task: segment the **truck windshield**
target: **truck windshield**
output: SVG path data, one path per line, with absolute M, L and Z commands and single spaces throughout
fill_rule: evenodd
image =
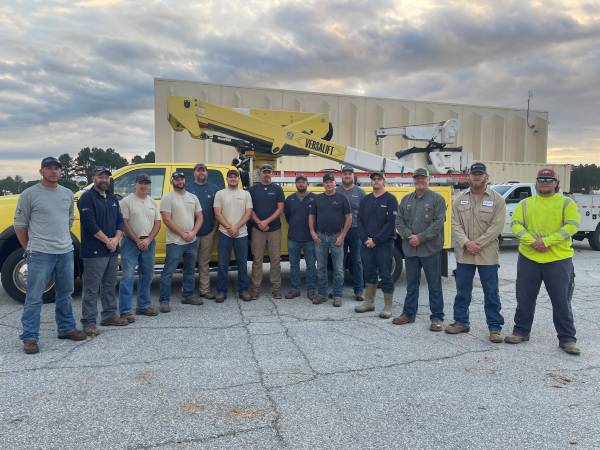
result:
M 511 186 L 501 185 L 495 185 L 497 186 L 492 186 L 492 189 L 502 196 L 509 190 Z

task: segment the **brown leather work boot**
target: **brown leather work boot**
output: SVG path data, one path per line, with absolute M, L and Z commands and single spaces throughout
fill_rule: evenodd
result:
M 524 336 L 513 334 L 505 337 L 504 340 L 505 343 L 514 344 L 518 344 L 529 340 L 529 336 Z
M 336 307 L 341 307 L 342 305 L 342 299 L 339 297 L 334 297 L 333 302 L 333 306 Z
M 316 291 L 312 290 L 307 292 L 307 298 L 312 301 L 313 300 L 315 299 L 317 295 Z
M 136 309 L 136 313 L 137 315 L 152 316 L 157 316 L 158 314 L 152 307 L 148 307 L 146 308 L 138 308 Z
M 216 294 L 213 292 L 209 292 L 211 291 L 204 293 L 199 293 L 200 297 L 203 297 L 207 299 L 214 299 L 216 298 Z
M 569 354 L 576 355 L 580 355 L 581 352 L 579 348 L 577 347 L 575 342 L 570 341 L 568 342 L 559 343 L 559 347 L 565 352 Z
M 244 291 L 239 294 L 239 298 L 243 300 L 244 301 L 251 301 L 251 297 L 248 291 Z
M 121 314 L 120 317 L 125 319 L 129 322 L 127 323 L 133 323 L 135 322 L 135 318 L 133 314 L 129 313 L 123 313 L 125 314 Z
M 160 302 L 159 309 L 160 313 L 168 313 L 171 311 L 169 302 Z
M 115 315 L 111 318 L 103 321 L 100 324 L 103 326 L 126 326 L 129 324 L 128 320 Z
M 437 332 L 438 332 L 442 331 L 443 327 L 442 324 L 444 323 L 440 320 L 435 319 L 430 321 L 430 331 Z
M 302 293 L 298 290 L 292 289 L 285 294 L 285 298 L 288 299 L 292 299 L 300 296 L 301 294 Z
M 23 343 L 23 349 L 26 354 L 35 354 L 39 352 L 39 347 L 37 341 L 31 340 L 25 340 Z
M 497 330 L 492 330 L 494 331 L 490 331 L 489 336 L 489 341 L 493 343 L 501 343 L 503 342 L 503 338 L 501 332 Z
M 226 298 L 225 293 L 221 292 L 218 292 L 215 299 L 216 303 L 222 303 L 224 302 Z
M 401 315 L 393 319 L 392 323 L 395 325 L 403 325 L 416 322 L 415 321 L 415 317 L 410 317 L 402 313 Z
M 275 299 L 282 299 L 283 297 L 281 293 L 281 291 L 273 291 L 272 294 L 272 298 Z
M 95 324 L 87 324 L 89 325 L 85 325 L 83 330 L 86 335 L 90 337 L 94 337 L 99 336 L 100 332 Z
M 467 325 L 462 324 L 458 322 L 454 322 L 446 327 L 445 330 L 446 333 L 451 334 L 467 333 L 470 331 L 470 327 Z
M 76 329 L 75 329 L 65 334 L 61 335 L 58 336 L 59 339 L 66 339 L 76 341 L 82 341 L 86 339 L 87 337 L 86 333 L 80 330 Z
M 181 301 L 182 304 L 197 305 L 203 305 L 204 302 L 203 301 L 201 298 L 193 296 L 193 297 L 182 298 Z

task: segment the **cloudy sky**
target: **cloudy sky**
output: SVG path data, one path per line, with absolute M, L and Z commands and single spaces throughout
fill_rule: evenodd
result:
M 75 155 L 82 146 L 112 147 L 128 157 L 154 149 L 153 78 L 158 77 L 339 93 L 525 108 L 528 90 L 534 90 L 532 108 L 550 112 L 549 160 L 553 162 L 600 162 L 600 4 L 597 0 L 565 1 L 464 1 L 308 0 L 150 1 L 89 0 L 75 1 L 3 1 L 0 6 L 0 176 L 19 174 L 31 179 L 42 156 L 67 152 Z

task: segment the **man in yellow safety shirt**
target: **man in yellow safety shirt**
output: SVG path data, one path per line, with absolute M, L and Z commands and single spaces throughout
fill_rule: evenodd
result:
M 529 340 L 537 298 L 542 280 L 552 303 L 554 324 L 561 349 L 570 354 L 579 355 L 580 351 L 576 346 L 576 334 L 571 306 L 571 299 L 574 283 L 572 236 L 576 233 L 579 225 L 580 217 L 576 203 L 571 199 L 558 193 L 559 182 L 554 169 L 546 168 L 538 172 L 536 182 L 537 195 L 523 200 L 517 205 L 512 217 L 512 233 L 519 238 L 519 251 L 516 287 L 517 308 L 515 313 L 513 334 L 505 338 L 506 343 L 516 344 Z

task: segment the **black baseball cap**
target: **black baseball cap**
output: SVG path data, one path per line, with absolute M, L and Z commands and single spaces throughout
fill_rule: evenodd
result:
M 63 167 L 61 163 L 57 158 L 53 157 L 49 156 L 51 157 L 45 157 L 41 162 L 41 166 L 42 168 L 47 167 L 51 165 L 55 165 L 61 168 Z
M 96 166 L 94 169 L 93 175 L 98 175 L 107 174 L 108 176 L 112 176 L 112 175 L 111 171 L 107 168 L 103 166 Z
M 429 170 L 425 168 L 417 168 L 413 173 L 413 178 L 420 177 L 418 176 L 429 177 L 430 175 Z
M 470 173 L 487 173 L 487 169 L 484 163 L 478 162 L 474 162 L 470 167 Z
M 142 173 L 142 174 L 137 175 L 135 180 L 137 184 L 138 183 L 151 183 L 151 181 L 150 177 L 146 174 Z
M 342 167 L 342 173 L 346 172 L 350 172 L 354 173 L 354 168 L 351 166 L 347 165 Z
M 308 181 L 307 178 L 304 174 L 298 174 L 295 178 L 295 180 L 296 182 L 301 180 Z
M 198 163 L 194 166 L 194 170 L 200 169 L 201 168 L 205 168 L 203 169 L 207 170 L 207 166 L 203 163 Z
M 231 175 L 236 175 L 234 176 L 239 177 L 239 173 L 238 170 L 233 169 L 229 169 L 231 170 L 228 170 L 226 176 L 229 177 Z
M 327 173 L 323 175 L 323 182 L 330 181 L 335 181 L 335 177 L 334 176 L 332 173 Z
M 372 180 L 374 177 L 378 177 L 385 178 L 384 175 L 384 173 L 380 171 L 375 171 L 373 172 L 369 175 Z
M 183 172 L 179 171 L 175 172 L 171 175 L 171 181 L 177 178 L 185 178 L 185 174 Z
M 265 171 L 272 171 L 273 169 L 271 165 L 269 164 L 262 164 L 264 165 L 260 166 L 260 169 L 259 169 L 261 173 Z

